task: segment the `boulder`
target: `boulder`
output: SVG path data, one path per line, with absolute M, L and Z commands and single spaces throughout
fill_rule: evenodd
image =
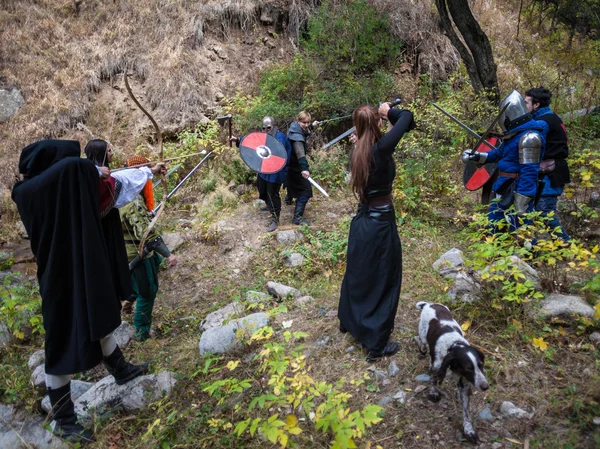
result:
M 188 241 L 188 236 L 184 234 L 180 233 L 166 233 L 162 235 L 162 236 L 165 243 L 168 248 L 172 252 L 176 251 L 179 247 Z
M 166 371 L 158 374 L 141 376 L 121 386 L 116 384 L 113 376 L 107 376 L 98 382 L 75 401 L 75 411 L 81 423 L 91 423 L 95 415 L 105 415 L 123 409 L 127 411 L 138 410 L 161 398 L 163 394 L 170 395 L 176 381 L 174 373 Z
M 35 351 L 30 357 L 28 363 L 28 367 L 30 371 L 34 371 L 37 367 L 45 363 L 45 350 L 41 349 L 42 350 Z
M 203 333 L 200 339 L 199 346 L 200 355 L 204 355 L 208 353 L 222 354 L 234 349 L 241 347 L 241 341 L 237 336 L 239 331 L 246 337 L 250 336 L 258 329 L 267 325 L 269 322 L 267 314 L 261 312 L 252 314 L 242 318 L 234 320 L 223 326 L 215 327 L 209 329 Z
M 280 299 L 284 299 L 290 297 L 298 298 L 302 296 L 302 293 L 297 289 L 274 282 L 267 282 L 266 287 L 268 292 L 272 295 Z
M 579 296 L 558 294 L 554 293 L 547 296 L 541 303 L 541 307 L 537 314 L 540 318 L 545 318 L 562 317 L 566 318 L 583 316 L 588 318 L 593 319 L 594 315 L 594 308 Z
M 301 296 L 296 298 L 294 302 L 298 305 L 305 305 L 309 303 L 314 301 L 314 297 L 313 299 L 312 297 L 307 295 L 308 296 Z
M 128 346 L 133 338 L 134 330 L 132 326 L 126 321 L 122 321 L 118 328 L 112 333 L 119 347 L 124 348 Z
M 458 299 L 464 302 L 471 303 L 479 299 L 481 294 L 481 286 L 473 277 L 466 273 L 461 271 L 456 273 L 453 284 L 447 294 L 452 301 Z
M 41 416 L 31 416 L 16 410 L 10 405 L 0 404 L 0 448 L 13 449 L 67 449 L 70 447 L 60 439 L 56 437 L 44 427 L 45 421 Z
M 509 418 L 526 419 L 530 419 L 533 414 L 531 414 L 522 409 L 519 408 L 512 403 L 513 402 L 505 401 L 501 404 L 500 412 L 506 417 Z
M 34 385 L 34 387 L 42 391 L 46 390 L 46 385 L 45 383 L 46 379 L 45 374 L 45 367 L 43 363 L 35 368 L 30 378 L 30 382 Z
M 438 271 L 442 276 L 449 276 L 453 277 L 452 274 L 462 269 L 464 265 L 463 254 L 460 250 L 456 248 L 452 248 L 441 256 L 434 262 L 432 266 L 434 270 Z
M 24 99 L 19 90 L 15 89 L 0 89 L 0 123 L 8 121 L 11 117 L 15 115 L 18 110 L 24 103 Z
M 244 311 L 244 307 L 240 303 L 236 302 L 233 302 L 207 315 L 205 319 L 201 323 L 201 329 L 205 331 L 209 329 L 218 327 L 222 326 L 223 322 L 228 319 L 236 318 L 242 315 Z
M 272 296 L 266 293 L 254 291 L 248 291 L 246 294 L 246 301 L 251 302 L 249 303 L 267 302 L 271 301 L 273 299 Z
M 283 230 L 277 232 L 277 239 L 278 243 L 283 244 L 289 244 L 294 243 L 297 241 L 301 241 L 305 238 L 301 231 L 291 230 Z
M 291 255 L 287 256 L 285 256 L 284 260 L 284 264 L 289 267 L 295 267 L 303 265 L 305 261 L 305 257 L 302 254 L 298 253 L 292 253 Z
M 12 344 L 15 338 L 12 333 L 8 327 L 4 322 L 0 322 L 0 349 L 3 349 Z

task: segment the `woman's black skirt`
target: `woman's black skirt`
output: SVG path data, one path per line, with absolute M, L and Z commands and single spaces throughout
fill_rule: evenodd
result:
M 402 252 L 395 219 L 395 212 L 392 205 L 376 207 L 362 206 L 352 221 L 349 234 L 346 271 L 342 285 L 338 313 L 340 325 L 369 350 L 378 352 L 383 350 L 392 332 L 400 294 L 402 278 Z

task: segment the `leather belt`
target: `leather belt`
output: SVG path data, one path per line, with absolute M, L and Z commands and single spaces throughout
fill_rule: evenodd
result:
M 387 195 L 379 197 L 371 198 L 370 198 L 367 203 L 368 206 L 373 207 L 377 207 L 391 204 L 393 203 L 393 199 L 392 195 Z
M 516 179 L 520 178 L 520 174 L 516 173 L 500 172 L 498 173 L 500 177 L 506 177 Z

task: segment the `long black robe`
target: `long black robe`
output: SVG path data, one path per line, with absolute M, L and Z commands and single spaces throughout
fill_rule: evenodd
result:
M 29 236 L 32 250 L 37 260 L 43 319 L 46 332 L 45 345 L 46 360 L 45 367 L 48 374 L 60 375 L 77 373 L 92 368 L 102 360 L 102 353 L 99 341 L 118 327 L 121 321 L 119 307 L 112 281 L 109 260 L 100 220 L 98 171 L 92 162 L 81 158 L 79 142 L 54 140 L 37 142 L 25 148 L 21 154 L 19 169 L 26 178 L 14 187 L 12 195 Z
M 394 208 L 392 204 L 381 206 L 371 206 L 367 204 L 360 204 L 356 215 L 351 222 L 348 244 L 346 270 L 341 289 L 338 311 L 340 326 L 346 330 L 370 351 L 382 352 L 393 330 L 400 294 L 402 279 L 402 250 L 397 228 Z M 364 193 L 367 201 L 375 200 L 379 197 L 391 197 L 395 170 L 393 155 L 394 149 L 403 135 L 415 126 L 412 114 L 408 111 L 391 109 L 387 115 L 394 126 L 391 131 L 385 134 L 373 147 L 373 156 L 368 179 Z

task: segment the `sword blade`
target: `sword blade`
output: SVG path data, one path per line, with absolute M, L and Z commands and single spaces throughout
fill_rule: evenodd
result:
M 313 185 L 324 195 L 329 198 L 329 196 L 327 192 L 315 181 L 311 177 L 307 177 L 308 181 Z
M 436 103 L 432 103 L 432 105 L 449 118 L 453 121 L 459 125 L 465 130 L 472 136 L 479 140 L 483 137 L 474 131 L 451 114 L 446 111 L 438 105 Z M 483 140 L 482 143 L 484 143 L 491 149 L 495 149 L 497 148 L 486 140 Z M 477 148 L 478 146 L 474 147 Z
M 355 132 L 355 127 L 352 127 L 352 128 L 343 133 L 322 147 L 322 150 L 326 149 L 333 145 L 341 140 L 354 132 Z
M 191 176 L 206 160 L 211 156 L 213 152 L 211 151 L 182 179 L 179 183 L 167 196 L 167 200 L 171 198 L 181 187 Z M 155 215 L 158 210 L 158 207 L 151 212 Z
M 506 109 L 510 105 L 507 103 L 502 109 L 496 117 L 488 128 L 483 134 L 478 141 L 474 147 L 476 151 L 483 142 L 488 142 L 485 140 L 487 136 L 492 130 L 496 125 Z M 490 147 L 492 149 L 496 149 L 491 147 Z

